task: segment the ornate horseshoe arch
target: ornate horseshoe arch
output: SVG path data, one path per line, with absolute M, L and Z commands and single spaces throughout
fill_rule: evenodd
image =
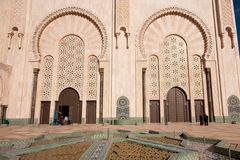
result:
M 84 9 L 79 8 L 75 7 L 70 7 L 66 8 L 60 9 L 52 13 L 43 20 L 36 29 L 34 33 L 33 40 L 33 44 L 32 49 L 34 54 L 34 58 L 37 59 L 41 56 L 40 45 L 40 40 L 43 33 L 43 32 L 49 24 L 58 19 L 65 16 L 70 15 L 78 16 L 82 17 L 86 19 L 94 25 L 97 29 L 101 37 L 101 52 L 99 56 L 97 57 L 102 58 L 103 58 L 106 52 L 107 46 L 107 35 L 106 30 L 103 24 L 102 23 L 95 15 Z
M 212 42 L 210 33 L 208 29 L 202 20 L 194 14 L 193 13 L 183 9 L 175 7 L 170 7 L 157 12 L 148 18 L 145 22 L 140 31 L 139 37 L 138 39 L 139 43 L 138 43 L 140 51 L 141 55 L 142 53 L 143 58 L 147 58 L 148 49 L 145 45 L 145 43 L 144 39 L 146 35 L 146 33 L 149 29 L 153 23 L 157 22 L 160 19 L 169 16 L 174 16 L 182 18 L 183 20 L 187 20 L 187 21 L 192 24 L 190 25 L 195 27 L 195 30 L 199 32 L 199 36 L 198 39 L 201 40 L 201 44 L 199 44 L 202 48 L 200 53 L 197 54 L 202 54 L 202 56 L 209 56 L 211 52 L 212 46 Z M 160 38 L 164 39 L 164 38 L 169 35 L 164 35 L 163 37 L 155 37 L 158 35 L 154 34 L 151 34 L 156 38 Z M 165 32 L 169 31 L 169 33 L 167 34 L 177 34 L 175 33 L 170 33 L 170 31 L 166 29 Z M 182 21 L 177 22 L 180 24 L 181 22 Z M 160 33 L 164 34 L 166 33 L 162 32 Z M 163 23 L 159 23 L 160 25 Z M 174 27 L 173 30 L 175 29 Z

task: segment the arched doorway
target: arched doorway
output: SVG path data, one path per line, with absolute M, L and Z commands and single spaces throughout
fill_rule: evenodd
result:
M 165 104 L 165 111 L 166 109 L 165 115 L 167 119 L 167 121 L 172 122 L 189 122 L 190 120 L 190 109 L 185 92 L 181 89 L 177 87 L 175 87 L 171 89 L 168 91 L 167 97 L 167 100 Z
M 60 93 L 59 97 L 59 101 L 57 102 L 56 103 L 56 110 L 60 112 L 61 112 L 63 117 L 68 116 L 72 121 L 72 123 L 81 123 L 82 115 L 82 103 L 83 102 L 79 101 L 79 95 L 75 89 L 71 88 L 66 88 Z

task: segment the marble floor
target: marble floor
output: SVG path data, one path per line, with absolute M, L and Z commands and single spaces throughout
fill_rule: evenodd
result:
M 203 137 L 214 138 L 218 139 L 227 140 L 232 143 L 240 144 L 240 124 L 234 124 L 212 123 L 207 126 L 201 126 L 196 123 L 169 123 L 168 125 L 160 124 L 152 124 L 130 125 L 116 125 L 86 124 L 72 125 L 54 126 L 46 125 L 34 126 L 30 125 L 22 126 L 10 126 L 6 127 L 4 126 L 0 126 L 0 141 L 10 140 L 15 139 L 25 139 L 32 138 L 36 137 L 40 135 L 50 134 L 78 132 L 93 131 L 107 131 L 109 127 L 110 130 L 115 130 L 120 129 L 134 131 L 154 130 L 162 132 L 186 132 L 194 136 Z

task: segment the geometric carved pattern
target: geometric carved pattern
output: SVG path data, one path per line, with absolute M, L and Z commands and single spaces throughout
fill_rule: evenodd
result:
M 60 40 L 60 47 L 58 63 L 58 82 L 57 93 L 57 97 L 62 90 L 66 88 L 71 87 L 76 90 L 79 94 L 81 99 L 82 95 L 83 78 L 84 64 L 84 43 L 81 38 L 75 35 L 69 35 L 64 37 L 64 38 Z
M 228 25 L 229 26 L 232 28 L 233 28 L 233 16 L 232 11 L 233 13 L 232 9 L 231 0 L 221 0 L 221 6 L 222 14 L 223 26 L 225 29 Z
M 228 98 L 228 102 L 227 100 L 229 106 L 236 106 L 240 105 L 240 101 L 238 97 L 234 95 L 232 95 Z
M 19 32 L 23 32 L 24 30 L 25 21 L 25 17 L 26 13 L 25 15 L 27 5 L 27 1 L 25 0 L 10 0 L 11 4 L 10 8 L 11 8 L 13 12 L 11 12 L 11 19 L 10 23 L 11 22 L 10 26 L 11 28 L 14 27 L 18 27 L 19 31 Z
M 150 100 L 159 100 L 159 95 L 160 97 L 159 92 L 159 61 L 157 56 L 150 56 L 149 68 L 150 80 Z
M 203 79 L 202 74 L 201 59 L 200 57 L 195 55 L 196 56 L 193 56 L 192 66 L 193 68 L 193 78 L 194 94 L 194 99 L 202 99 L 204 98 L 203 93 L 203 86 L 202 81 Z
M 88 100 L 96 100 L 97 98 L 97 81 L 98 65 L 98 61 L 97 57 L 93 56 L 90 56 L 88 59 Z
M 230 116 L 232 122 L 233 121 L 240 121 L 240 101 L 238 97 L 234 95 L 232 95 L 228 98 L 227 103 L 228 101 L 228 116 Z
M 190 47 L 192 52 L 196 50 L 201 55 L 205 55 L 205 53 L 208 57 L 211 53 L 212 45 L 211 35 L 208 29 L 203 21 L 197 16 L 191 12 L 181 8 L 175 7 L 170 7 L 159 11 L 155 13 L 146 20 L 140 31 L 139 36 L 139 41 L 138 46 L 143 57 L 146 58 L 148 54 L 152 54 L 154 52 L 153 49 L 158 49 L 160 40 L 173 33 L 180 33 L 185 36 L 186 39 L 191 42 L 188 47 Z
M 44 56 L 43 65 L 43 74 L 42 79 L 43 77 L 42 83 L 41 100 L 44 101 L 50 101 L 51 99 L 51 92 L 52 84 L 53 70 L 53 66 L 54 60 L 52 56 L 46 56 L 45 58 Z
M 124 28 L 129 29 L 129 0 L 116 0 L 116 32 L 120 32 L 120 28 L 122 27 L 126 27 Z
M 68 15 L 77 16 L 81 17 L 87 20 L 93 24 L 96 28 L 100 35 L 101 39 L 101 49 L 99 48 L 101 51 L 101 55 L 100 53 L 99 58 L 103 58 L 106 52 L 107 48 L 107 33 L 105 28 L 103 24 L 98 18 L 98 17 L 93 14 L 87 10 L 76 7 L 66 7 L 68 8 L 63 8 L 56 11 L 47 16 L 43 21 L 39 24 L 34 33 L 33 40 L 33 44 L 32 48 L 34 53 L 34 58 L 38 58 L 41 54 L 40 49 L 40 43 L 41 37 L 45 29 L 49 24 L 58 19 Z
M 116 115 L 118 119 L 128 119 L 129 117 L 129 101 L 127 97 L 123 96 L 121 97 L 119 97 L 117 101 L 117 115 Z
M 185 91 L 188 96 L 189 92 L 189 84 L 188 65 L 187 50 L 187 46 L 185 42 L 181 37 L 174 35 L 170 35 L 164 39 L 162 52 L 161 53 L 161 59 L 160 64 L 161 68 L 160 71 L 160 75 L 162 83 L 161 84 L 161 88 L 163 88 L 164 94 L 165 96 L 170 88 L 176 87 L 176 86 L 181 88 Z

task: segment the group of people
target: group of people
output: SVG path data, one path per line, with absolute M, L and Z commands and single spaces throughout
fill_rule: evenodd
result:
M 71 118 L 67 116 L 63 116 L 61 112 L 56 112 L 55 114 L 54 123 L 57 124 L 66 125 L 71 124 Z
M 203 125 L 208 126 L 208 116 L 204 113 L 205 114 L 200 114 L 199 118 L 200 122 L 200 125 Z

